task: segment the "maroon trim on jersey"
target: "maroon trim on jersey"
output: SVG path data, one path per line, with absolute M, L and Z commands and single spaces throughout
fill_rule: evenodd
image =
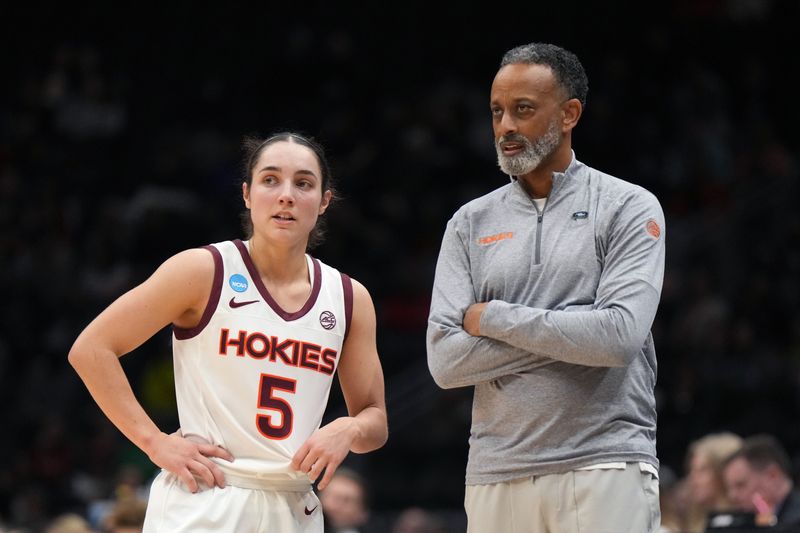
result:
M 205 327 L 209 322 L 218 305 L 221 293 L 223 273 L 223 267 L 221 255 L 218 249 L 210 244 L 202 248 L 211 252 L 214 262 L 214 276 L 210 296 L 200 321 L 195 327 L 188 329 L 179 327 L 173 324 L 172 329 L 177 340 L 185 340 L 197 336 Z
M 244 243 L 241 240 L 237 239 L 233 241 L 238 249 L 252 280 L 255 284 L 259 292 L 267 303 L 273 310 L 277 314 L 285 321 L 291 321 L 296 320 L 306 315 L 312 308 L 316 302 L 321 288 L 321 268 L 317 259 L 312 257 L 312 261 L 314 268 L 312 287 L 311 292 L 307 300 L 301 309 L 295 312 L 288 312 L 281 308 L 271 295 L 265 286 L 249 253 Z
M 351 278 L 346 274 L 340 273 L 342 281 L 344 298 L 346 327 L 343 342 L 346 340 L 349 333 L 353 310 L 353 287 Z

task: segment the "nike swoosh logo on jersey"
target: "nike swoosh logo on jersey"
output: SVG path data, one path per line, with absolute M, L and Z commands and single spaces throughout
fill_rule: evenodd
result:
M 316 510 L 317 506 L 316 506 L 310 510 L 309 510 L 307 506 L 304 509 L 304 511 L 306 515 L 310 515 Z
M 234 298 L 233 296 L 229 302 L 229 306 L 232 308 L 237 308 L 255 303 L 256 303 L 260 300 L 245 301 L 239 302 L 235 301 L 235 297 Z

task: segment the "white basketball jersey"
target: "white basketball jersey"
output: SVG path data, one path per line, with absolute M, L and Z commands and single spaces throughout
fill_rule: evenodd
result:
M 215 275 L 210 299 L 199 324 L 193 329 L 173 328 L 173 353 L 178 413 L 183 436 L 196 435 L 213 444 L 223 446 L 235 457 L 234 463 L 213 458 L 225 471 L 238 476 L 307 482 L 309 477 L 290 468 L 291 458 L 308 437 L 320 426 L 352 312 L 352 283 L 347 276 L 307 255 L 312 291 L 304 306 L 296 312 L 285 312 L 275 301 L 265 287 L 249 254 L 248 245 L 239 240 L 217 243 L 206 247 L 214 257 Z

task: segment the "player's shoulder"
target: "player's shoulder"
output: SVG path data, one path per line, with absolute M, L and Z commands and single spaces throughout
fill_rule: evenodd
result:
M 365 285 L 358 280 L 354 278 L 350 278 L 351 283 L 353 288 L 354 295 L 358 294 L 362 297 L 371 298 L 369 291 Z
M 170 274 L 182 276 L 186 279 L 194 279 L 197 277 L 210 277 L 214 275 L 217 262 L 215 250 L 208 246 L 186 249 L 176 253 L 164 261 L 158 270 Z
M 351 286 L 354 294 L 357 292 L 363 294 L 368 294 L 368 291 L 364 285 L 356 279 L 332 265 L 311 254 L 312 260 L 318 265 L 323 275 L 326 273 L 332 278 L 329 279 L 341 279 L 343 284 Z
M 361 302 L 373 302 L 369 291 L 365 285 L 357 279 L 341 272 L 341 275 L 346 284 L 350 285 L 352 293 L 353 301 L 357 306 Z
M 150 293 L 157 293 L 161 302 L 170 301 L 192 306 L 207 296 L 214 282 L 216 267 L 214 259 L 209 251 L 201 248 L 193 248 L 180 251 L 164 260 L 161 264 L 141 285 L 150 288 Z
M 353 280 L 345 273 L 341 271 L 336 267 L 309 253 L 308 255 L 311 259 L 314 265 L 314 270 L 321 275 L 323 283 L 335 283 L 340 285 L 344 284 L 345 286 Z

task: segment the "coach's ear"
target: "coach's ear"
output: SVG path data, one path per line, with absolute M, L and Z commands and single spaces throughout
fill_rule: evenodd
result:
M 571 98 L 562 103 L 561 107 L 562 119 L 562 133 L 568 133 L 576 126 L 581 116 L 583 107 L 579 99 L 575 98 Z

